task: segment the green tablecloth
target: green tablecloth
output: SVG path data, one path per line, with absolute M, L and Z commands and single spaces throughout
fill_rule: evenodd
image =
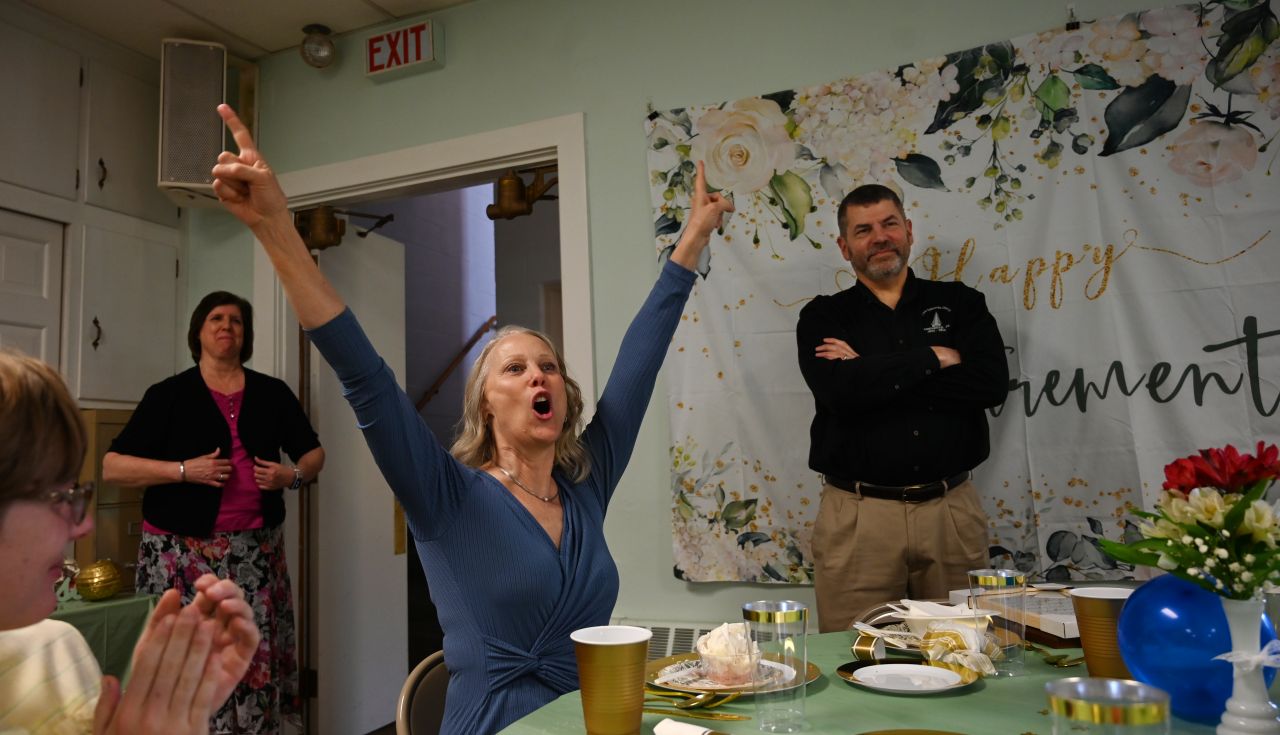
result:
M 107 600 L 92 602 L 78 600 L 60 603 L 51 618 L 66 622 L 78 629 L 87 641 L 104 674 L 115 675 L 125 682 L 130 670 L 132 653 L 135 645 L 158 598 L 153 595 L 140 594 L 136 595 L 123 595 Z
M 822 676 L 809 686 L 806 701 L 807 734 L 849 734 L 883 729 L 902 728 L 932 729 L 979 735 L 1049 735 L 1052 729 L 1043 687 L 1047 681 L 1070 676 L 1086 676 L 1084 665 L 1060 670 L 1047 665 L 1036 655 L 1028 654 L 1025 676 L 982 680 L 967 688 L 946 694 L 919 696 L 894 696 L 861 689 L 844 682 L 835 672 L 837 667 L 851 660 L 849 632 L 809 636 L 808 657 L 822 671 Z M 563 696 L 501 731 L 509 735 L 558 735 L 584 732 L 580 698 L 577 691 Z M 734 722 L 683 720 L 722 732 L 742 735 L 759 732 L 754 720 Z M 1172 732 L 1178 735 L 1211 735 L 1215 728 L 1172 718 Z M 754 716 L 751 700 L 744 698 L 717 709 Z M 663 716 L 645 714 L 641 733 L 648 735 Z

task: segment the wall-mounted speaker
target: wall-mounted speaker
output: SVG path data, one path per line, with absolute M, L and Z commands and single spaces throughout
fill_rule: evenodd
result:
M 162 43 L 158 173 L 158 187 L 180 206 L 215 207 L 219 205 L 213 192 L 211 170 L 221 152 L 225 149 L 223 124 L 215 108 L 225 100 L 227 57 L 226 47 L 216 43 L 183 39 L 164 39 Z

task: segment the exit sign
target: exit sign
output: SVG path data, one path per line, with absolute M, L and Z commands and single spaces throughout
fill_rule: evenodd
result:
M 401 76 L 401 74 L 428 70 L 442 66 L 441 27 L 436 23 L 428 20 L 413 23 L 397 28 L 385 30 L 368 38 L 366 42 L 366 76 L 381 79 Z

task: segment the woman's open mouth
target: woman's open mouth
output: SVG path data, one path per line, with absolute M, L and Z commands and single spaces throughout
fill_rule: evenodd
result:
M 550 395 L 546 393 L 540 393 L 534 397 L 532 404 L 532 408 L 534 412 L 539 418 L 546 419 L 551 417 L 553 413 L 553 409 Z

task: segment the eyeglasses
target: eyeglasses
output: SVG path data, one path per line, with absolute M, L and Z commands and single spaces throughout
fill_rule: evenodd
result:
M 78 525 L 84 522 L 95 487 L 93 481 L 81 484 L 77 484 L 67 488 L 49 491 L 46 497 L 50 503 L 56 505 L 65 504 L 70 511 L 69 521 L 74 525 Z

